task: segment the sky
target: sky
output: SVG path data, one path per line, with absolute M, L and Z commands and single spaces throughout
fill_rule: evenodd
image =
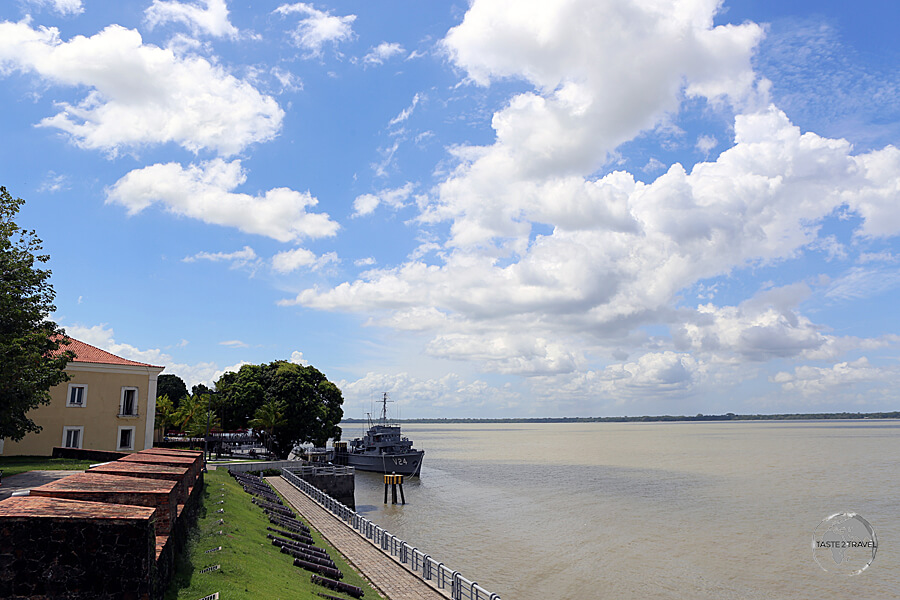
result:
M 0 184 L 26 201 L 17 222 L 36 231 L 49 255 L 57 310 L 50 316 L 73 336 L 124 357 L 163 366 L 189 384 L 212 383 L 225 371 L 281 359 L 314 366 L 343 389 L 345 416 L 362 418 L 382 392 L 390 392 L 398 418 L 517 417 L 884 411 L 900 409 L 900 322 L 895 299 L 900 288 L 900 79 L 899 4 L 882 2 L 733 0 L 505 0 L 282 3 L 244 0 L 8 0 L 0 6 Z

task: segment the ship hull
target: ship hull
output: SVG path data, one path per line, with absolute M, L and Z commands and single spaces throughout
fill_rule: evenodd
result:
M 334 457 L 339 461 L 359 470 L 390 474 L 413 476 L 419 475 L 423 459 L 424 451 L 415 451 L 410 453 L 394 454 L 339 453 Z

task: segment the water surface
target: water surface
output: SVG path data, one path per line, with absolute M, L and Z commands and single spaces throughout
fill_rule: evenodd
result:
M 356 492 L 357 511 L 506 600 L 572 600 L 584 598 L 646 599 L 899 598 L 900 586 L 900 421 L 861 421 L 822 421 L 542 424 L 493 424 L 403 425 L 403 432 L 426 452 L 421 478 L 405 480 L 406 506 L 383 505 L 383 477 L 357 471 Z M 874 526 L 880 544 L 873 566 L 858 576 L 844 578 L 824 572 L 812 558 L 811 535 L 821 519 L 840 511 L 856 511 Z M 343 438 L 359 436 L 360 425 L 348 424 Z

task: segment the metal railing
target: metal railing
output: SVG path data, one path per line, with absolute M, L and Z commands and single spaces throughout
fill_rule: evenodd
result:
M 500 600 L 500 596 L 487 590 L 436 560 L 429 555 L 410 545 L 316 488 L 286 469 L 282 469 L 282 477 L 314 501 L 350 526 L 388 555 L 394 557 L 402 564 L 407 566 L 424 580 L 431 582 L 435 587 L 449 594 L 452 600 Z
M 307 464 L 299 467 L 287 467 L 291 472 L 297 474 L 310 476 L 321 475 L 352 475 L 355 471 L 354 467 L 334 465 L 323 465 Z

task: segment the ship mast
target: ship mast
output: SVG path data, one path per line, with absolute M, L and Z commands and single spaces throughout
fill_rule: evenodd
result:
M 386 405 L 388 401 L 389 403 L 388 397 L 388 393 L 383 391 L 382 404 L 383 404 L 382 411 L 381 419 L 384 425 L 387 425 L 387 420 Z

